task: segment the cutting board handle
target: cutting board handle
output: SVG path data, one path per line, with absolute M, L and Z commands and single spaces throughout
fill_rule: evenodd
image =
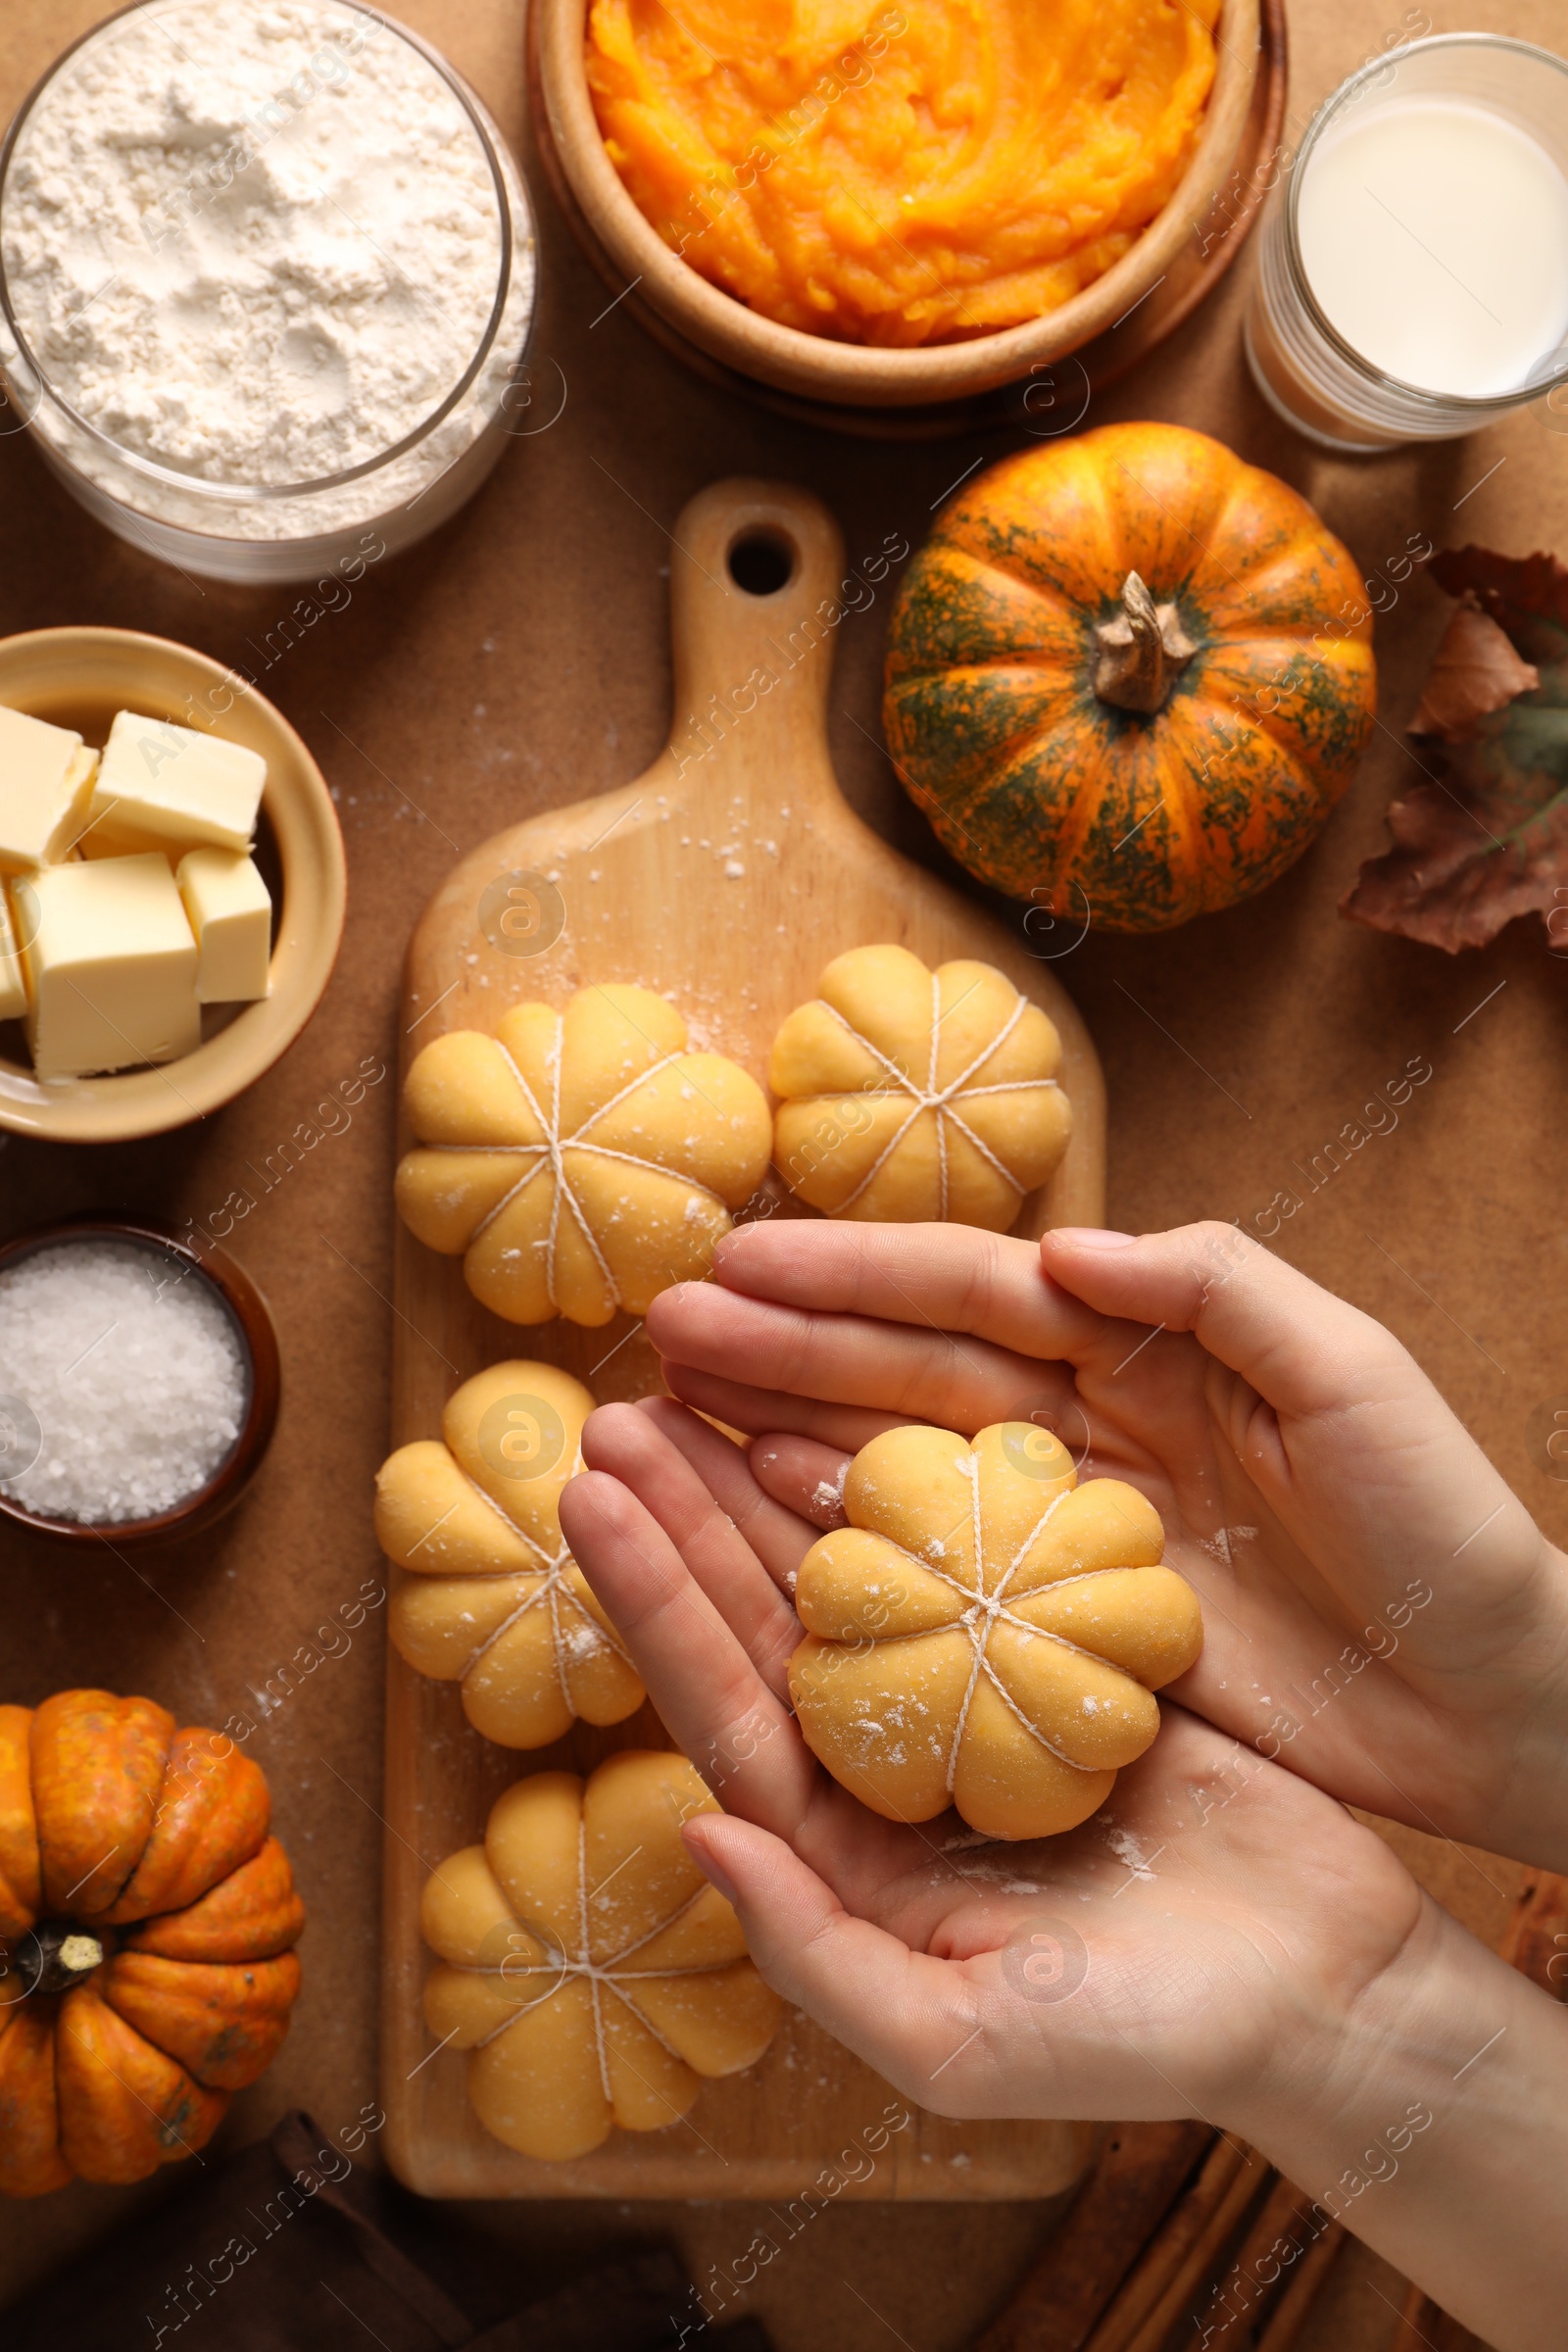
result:
M 788 785 L 800 794 L 816 791 L 839 797 L 824 751 L 826 701 L 846 587 L 855 603 L 864 601 L 863 584 L 845 582 L 844 543 L 838 525 L 820 500 L 795 485 L 732 476 L 708 486 L 685 506 L 675 523 L 671 564 L 671 612 L 674 693 L 669 751 L 678 775 L 695 784 L 722 771 L 730 782 L 760 784 L 788 760 Z

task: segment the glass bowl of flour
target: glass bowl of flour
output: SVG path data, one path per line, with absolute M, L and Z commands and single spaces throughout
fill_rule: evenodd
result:
M 83 505 L 121 537 L 194 573 L 237 581 L 304 581 L 334 571 L 349 577 L 437 527 L 473 492 L 532 406 L 525 360 L 535 305 L 535 237 L 527 190 L 498 129 L 475 95 L 426 43 L 358 0 L 140 0 L 69 49 L 24 104 L 0 152 L 0 368 L 13 415 L 29 422 L 42 455 Z

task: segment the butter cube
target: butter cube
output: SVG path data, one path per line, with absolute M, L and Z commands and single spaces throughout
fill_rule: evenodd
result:
M 26 995 L 24 971 L 14 924 L 5 891 L 0 887 L 0 1021 L 24 1017 L 26 1009 Z
M 28 987 L 27 1032 L 35 1069 L 40 1077 L 61 1077 L 172 1060 L 201 1044 L 201 1015 L 196 994 L 198 948 L 167 859 L 155 854 L 113 860 L 80 860 L 49 867 L 13 885 Z
M 197 998 L 203 1004 L 262 999 L 269 994 L 271 903 L 264 881 L 249 855 L 203 847 L 185 854 L 175 870 L 176 884 L 199 948 Z
M 167 841 L 149 833 L 128 828 L 122 829 L 109 822 L 89 820 L 87 828 L 79 837 L 75 846 L 80 856 L 88 859 L 99 859 L 154 853 L 164 855 L 173 872 L 182 854 L 182 845 L 171 840 Z
M 207 733 L 122 710 L 116 715 L 99 766 L 89 813 L 121 835 L 177 845 L 180 850 L 205 844 L 243 852 L 250 847 L 266 774 L 266 762 L 259 754 Z
M 80 735 L 0 704 L 0 872 L 25 873 L 64 858 L 83 823 L 93 789 L 96 755 L 84 747 Z

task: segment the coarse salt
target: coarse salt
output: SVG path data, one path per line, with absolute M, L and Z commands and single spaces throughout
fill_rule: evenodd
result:
M 205 1276 L 138 1244 L 86 1240 L 46 1247 L 0 1271 L 0 1385 L 13 1466 L 0 1491 L 36 1514 L 96 1525 L 132 1523 L 170 1510 L 205 1486 L 234 1446 L 249 1397 L 249 1365 L 230 1314 Z

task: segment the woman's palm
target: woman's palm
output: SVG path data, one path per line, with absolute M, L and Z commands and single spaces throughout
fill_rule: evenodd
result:
M 1482 1838 L 1536 1772 L 1565 1676 L 1563 1564 L 1406 1352 L 1377 1325 L 1223 1228 L 1197 1227 L 1085 1260 L 1123 1311 L 1106 1313 L 1049 1278 L 1034 1248 L 959 1229 L 795 1226 L 735 1237 L 715 1283 L 666 1293 L 649 1316 L 672 1390 L 690 1404 L 760 1437 L 752 1461 L 765 1491 L 818 1525 L 831 1524 L 844 1458 L 880 1429 L 921 1418 L 970 1434 L 989 1421 L 1030 1417 L 1055 1430 L 1087 1475 L 1124 1476 L 1150 1495 L 1167 1525 L 1167 1556 L 1204 1599 L 1205 1650 L 1172 1694 L 1244 1742 L 1348 1801 L 1425 1829 Z M 760 1363 L 775 1385 L 754 1385 Z
M 1419 1925 L 1423 1898 L 1392 1853 L 1336 1803 L 1180 1708 L 1167 1708 L 1154 1749 L 1119 1777 L 1108 1802 L 1074 1834 L 1002 1846 L 969 1831 L 956 1813 L 908 1827 L 873 1815 L 815 1764 L 787 1706 L 784 1671 L 801 1630 L 782 1591 L 816 1530 L 756 1484 L 741 1449 L 678 1405 L 605 1408 L 584 1433 L 590 1474 L 565 1490 L 562 1519 L 576 1555 L 622 1631 L 667 1728 L 714 1787 L 728 1814 L 781 1841 L 768 1861 L 779 1907 L 748 1917 L 751 1949 L 765 1974 L 923 2106 L 950 2113 L 1126 2117 L 1231 2111 L 1257 2087 L 1291 2017 L 1338 2010 L 1380 1973 Z

